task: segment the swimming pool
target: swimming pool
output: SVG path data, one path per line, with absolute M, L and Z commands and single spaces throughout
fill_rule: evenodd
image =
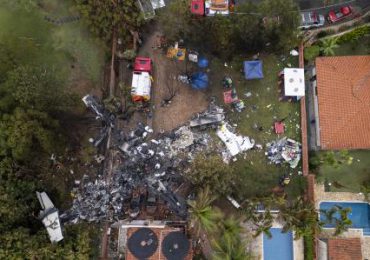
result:
M 354 202 L 320 202 L 320 210 L 328 210 L 337 205 L 344 208 L 351 208 L 352 211 L 348 214 L 348 217 L 352 222 L 351 228 L 362 228 L 364 231 L 364 235 L 370 235 L 370 206 L 368 203 Z M 331 228 L 336 225 L 333 223 L 328 223 L 323 227 Z M 320 214 L 320 221 L 325 221 L 326 219 L 325 214 Z M 333 217 L 340 218 L 339 213 L 335 213 Z
M 263 238 L 263 260 L 293 260 L 293 235 L 291 231 L 286 233 L 282 233 L 282 228 L 271 228 L 270 231 L 272 235 L 272 238 L 268 238 L 264 233 Z

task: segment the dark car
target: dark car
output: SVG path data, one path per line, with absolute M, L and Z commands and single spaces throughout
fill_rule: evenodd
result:
M 340 8 L 341 9 L 335 11 L 333 10 L 330 11 L 327 18 L 329 22 L 330 22 L 334 23 L 339 21 L 351 15 L 352 13 L 352 7 L 348 5 L 349 6 L 344 6 Z

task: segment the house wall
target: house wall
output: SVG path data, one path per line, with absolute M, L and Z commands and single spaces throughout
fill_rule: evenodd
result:
M 315 81 L 312 81 L 311 85 L 313 96 L 314 113 L 315 123 L 315 128 L 316 142 L 316 146 L 319 147 L 321 146 L 320 137 L 320 126 L 319 111 L 317 91 L 317 80 L 313 80 Z

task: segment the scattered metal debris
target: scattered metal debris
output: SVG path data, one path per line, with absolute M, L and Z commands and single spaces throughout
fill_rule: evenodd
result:
M 291 168 L 296 168 L 301 158 L 301 144 L 293 140 L 286 137 L 266 144 L 267 152 L 265 153 L 270 161 L 275 164 L 281 164 L 285 162 L 289 163 Z
M 238 209 L 242 207 L 241 206 L 235 199 L 230 196 L 227 196 L 227 200 L 229 200 L 232 205 L 236 208 Z
M 90 221 L 99 221 L 108 216 L 108 211 L 111 210 L 113 218 L 117 220 L 128 214 L 133 219 L 139 216 L 142 208 L 148 209 L 153 213 L 156 209 L 154 202 L 159 198 L 164 201 L 170 210 L 180 217 L 185 218 L 187 214 L 187 207 L 185 201 L 173 191 L 183 183 L 181 174 L 195 156 L 195 154 L 205 150 L 211 138 L 207 132 L 192 132 L 188 126 L 184 126 L 169 134 L 163 134 L 157 139 L 152 139 L 148 136 L 154 131 L 140 122 L 136 129 L 126 135 L 122 132 L 114 131 L 112 137 L 114 145 L 120 152 L 120 156 L 124 162 L 114 170 L 110 186 L 102 178 L 92 182 L 85 178 L 82 182 L 82 188 L 78 190 L 71 209 L 64 214 L 62 218 L 73 224 L 80 219 Z
M 217 134 L 225 144 L 226 148 L 222 146 L 215 147 L 217 151 L 229 160 L 237 154 L 250 149 L 254 146 L 254 141 L 244 136 L 236 135 L 230 125 L 224 122 L 225 117 L 223 109 L 211 102 L 208 110 L 192 119 L 187 126 L 183 126 L 169 133 L 163 133 L 153 138 L 153 130 L 140 122 L 133 131 L 126 133 L 114 128 L 114 121 L 115 117 L 91 96 L 87 95 L 83 99 L 84 103 L 96 113 L 98 119 L 102 120 L 105 126 L 104 130 L 111 128 L 111 148 L 117 150 L 116 157 L 121 162 L 113 168 L 112 178 L 109 184 L 101 178 L 92 181 L 86 176 L 78 182 L 72 192 L 74 197 L 72 208 L 60 217 L 66 222 L 75 223 L 80 220 L 93 221 L 100 221 L 104 219 L 119 220 L 126 216 L 137 218 L 144 209 L 146 214 L 156 212 L 160 203 L 165 204 L 169 210 L 181 218 L 187 218 L 187 205 L 185 200 L 175 192 L 184 183 L 183 174 L 188 169 L 191 162 L 197 154 L 212 149 L 212 139 L 208 131 L 198 131 L 207 128 L 215 128 L 222 125 Z M 96 156 L 95 160 L 100 164 L 104 160 L 104 156 Z M 100 136 L 93 143 L 99 143 L 105 138 Z
M 48 196 L 45 192 L 36 192 L 37 197 L 41 205 L 42 209 L 40 213 L 39 217 L 46 228 L 51 242 L 53 243 L 56 242 L 63 240 L 63 236 L 59 218 L 59 214 L 57 209 L 54 206 L 52 202 Z
M 255 142 L 254 140 L 249 138 L 249 137 L 238 135 L 232 132 L 232 129 L 230 125 L 226 123 L 224 123 L 217 131 L 216 133 L 219 138 L 223 141 L 226 146 L 227 150 L 228 153 L 223 153 L 223 158 L 225 162 L 229 161 L 229 159 L 230 159 L 238 154 L 253 148 Z
M 95 147 L 99 146 L 102 142 L 107 136 L 109 131 L 109 128 L 114 128 L 115 124 L 115 116 L 114 114 L 110 112 L 92 96 L 91 95 L 87 95 L 82 98 L 82 101 L 85 103 L 86 107 L 90 108 L 96 115 L 96 119 L 98 120 L 102 120 L 103 126 L 98 136 L 94 139 L 92 139 L 92 143 Z
M 190 127 L 205 127 L 209 126 L 220 125 L 225 118 L 224 111 L 222 108 L 216 105 L 212 102 L 209 107 L 208 110 L 203 113 L 199 114 L 190 121 Z

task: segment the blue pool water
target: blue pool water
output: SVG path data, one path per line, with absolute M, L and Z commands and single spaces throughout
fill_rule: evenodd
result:
M 335 202 L 323 202 L 321 203 L 320 204 L 320 209 L 324 210 L 328 210 L 337 205 L 344 208 L 351 208 L 352 211 L 348 214 L 348 217 L 352 222 L 351 228 L 360 228 L 364 229 L 364 235 L 369 235 L 367 234 L 370 230 L 370 205 L 367 203 L 361 203 L 339 202 L 341 203 Z M 326 228 L 334 227 L 335 225 L 334 223 L 330 223 L 325 225 Z M 320 214 L 320 221 L 325 221 L 326 219 L 324 214 Z M 340 216 L 338 213 L 333 215 L 335 216 L 333 217 L 340 218 Z
M 293 236 L 292 232 L 282 233 L 282 228 L 271 228 L 270 231 L 272 235 L 271 239 L 264 234 L 263 237 L 263 250 L 264 260 L 293 260 Z

